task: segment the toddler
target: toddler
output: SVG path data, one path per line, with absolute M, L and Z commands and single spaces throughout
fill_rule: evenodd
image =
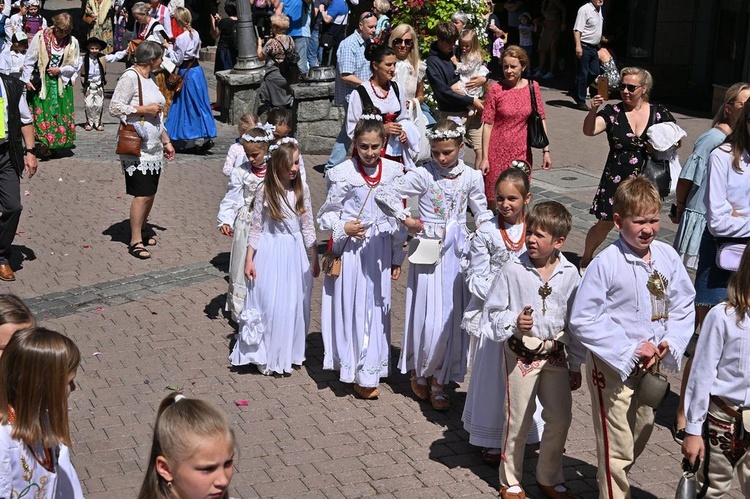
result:
M 476 98 L 481 98 L 484 90 L 483 87 L 468 89 L 465 85 L 475 76 L 486 76 L 489 72 L 488 68 L 484 65 L 484 53 L 480 46 L 476 32 L 470 28 L 462 31 L 459 37 L 459 46 L 461 54 L 460 61 L 456 61 L 456 73 L 460 77 L 459 81 L 452 85 L 451 89 L 456 93 Z M 478 109 L 475 105 L 469 106 L 469 116 L 474 115 Z

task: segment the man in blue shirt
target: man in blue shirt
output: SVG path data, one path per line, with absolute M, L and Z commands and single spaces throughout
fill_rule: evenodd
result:
M 337 50 L 337 62 L 338 76 L 335 83 L 334 106 L 344 106 L 344 114 L 345 116 L 349 98 L 352 90 L 371 77 L 370 63 L 365 59 L 365 47 L 374 36 L 377 20 L 372 12 L 364 12 L 359 19 L 358 29 L 348 37 L 342 41 Z M 346 121 L 345 118 L 342 122 L 342 127 L 325 168 L 327 170 L 341 163 L 345 160 L 347 153 L 352 141 L 346 130 Z
M 301 77 L 306 77 L 309 70 L 309 66 L 307 57 L 308 47 L 308 43 L 310 36 L 310 13 L 312 0 L 285 0 L 283 3 L 283 13 L 290 18 L 290 26 L 287 34 L 293 38 L 295 45 L 295 50 L 299 56 L 298 65 Z

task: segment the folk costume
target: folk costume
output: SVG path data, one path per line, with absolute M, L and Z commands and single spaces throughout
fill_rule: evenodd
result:
M 686 386 L 685 405 L 687 421 L 686 432 L 691 435 L 702 435 L 705 443 L 705 455 L 697 474 L 699 496 L 712 499 L 724 497 L 729 493 L 733 477 L 737 475 L 744 497 L 750 496 L 750 434 L 743 422 L 743 411 L 750 409 L 750 399 L 747 389 L 750 384 L 750 366 L 747 359 L 747 353 L 750 341 L 747 337 L 750 320 L 747 313 L 739 318 L 735 309 L 724 302 L 710 310 L 704 320 L 688 382 Z
M 244 306 L 247 293 L 246 278 L 244 272 L 244 268 L 247 251 L 247 244 L 253 204 L 258 190 L 262 190 L 262 185 L 266 172 L 266 164 L 259 168 L 254 168 L 247 160 L 244 154 L 238 157 L 238 162 L 230 172 L 230 178 L 226 194 L 221 203 L 217 219 L 218 227 L 225 224 L 231 226 L 234 231 L 230 256 L 229 273 L 229 287 L 226 300 L 225 310 L 229 311 L 234 321 L 239 323 L 239 318 Z
M 596 257 L 589 265 L 578 289 L 569 320 L 571 334 L 589 351 L 586 362 L 589 373 L 587 380 L 592 402 L 592 414 L 597 443 L 599 498 L 629 498 L 628 471 L 643 450 L 653 429 L 654 409 L 638 400 L 636 388 L 644 373 L 635 368 L 640 356 L 639 347 L 646 341 L 658 346 L 663 340 L 669 344 L 669 353 L 659 362 L 664 371 L 678 371 L 683 353 L 694 330 L 694 306 L 695 290 L 679 256 L 671 246 L 658 241 L 650 243 L 650 261 L 646 262 L 632 251 L 623 239 L 619 238 Z
M 39 87 L 33 92 L 29 92 L 29 98 L 35 122 L 35 130 L 37 141 L 51 149 L 73 148 L 76 136 L 74 109 L 73 84 L 79 71 L 80 53 L 77 39 L 69 35 L 59 43 L 54 35 L 51 27 L 35 34 L 29 46 L 24 65 L 23 82 L 33 82 L 32 76 L 37 70 Z M 59 76 L 50 76 L 47 72 L 47 68 L 60 68 Z
M 460 264 L 469 234 L 466 224 L 466 215 L 469 207 L 475 215 L 478 226 L 493 216 L 487 209 L 481 172 L 471 169 L 461 159 L 452 169 L 442 168 L 431 162 L 408 172 L 389 187 L 382 189 L 376 196 L 376 201 L 386 214 L 403 220 L 410 214 L 401 201 L 412 196 L 419 196 L 419 215 L 425 229 L 415 237 L 421 240 L 442 241 L 432 264 L 410 264 L 406 299 L 405 332 L 399 366 L 402 374 L 414 370 L 418 378 L 433 377 L 439 385 L 463 381 L 467 370 L 469 338 L 461 326 L 463 311 L 470 298 Z
M 102 126 L 102 118 L 104 98 L 104 88 L 106 85 L 106 66 L 108 62 L 114 62 L 123 59 L 127 53 L 124 51 L 118 53 L 106 55 L 101 50 L 95 57 L 88 52 L 88 46 L 92 44 L 96 44 L 100 47 L 106 47 L 106 42 L 98 38 L 89 38 L 86 42 L 87 52 L 81 56 L 79 64 L 81 68 L 81 81 L 83 89 L 86 120 L 88 126 L 98 128 Z
M 568 314 L 580 276 L 576 267 L 558 252 L 558 262 L 549 279 L 545 283 L 526 252 L 507 263 L 493 283 L 486 300 L 480 327 L 482 336 L 504 345 L 507 402 L 505 409 L 505 435 L 502 448 L 503 459 L 500 464 L 501 486 L 518 485 L 522 483 L 524 453 L 527 436 L 538 399 L 542 406 L 542 415 L 545 425 L 541 441 L 536 473 L 537 483 L 551 488 L 564 482 L 562 458 L 568 431 L 572 418 L 572 399 L 568 370 L 579 372 L 584 354 L 579 344 L 572 340 L 568 332 Z M 517 319 L 527 305 L 532 307 L 533 325 L 531 331 L 524 333 L 517 328 Z M 537 352 L 528 347 L 526 342 L 542 348 Z
M 319 210 L 317 219 L 320 229 L 332 232 L 333 250 L 342 256 L 341 274 L 337 277 L 326 276 L 323 285 L 321 327 L 324 346 L 324 369 L 339 370 L 341 382 L 354 383 L 362 387 L 375 388 L 389 373 L 390 332 L 391 320 L 391 266 L 401 266 L 405 255 L 402 247 L 407 233 L 394 218 L 385 215 L 375 203 L 375 187 L 392 185 L 402 174 L 403 165 L 383 158 L 374 167 L 366 167 L 353 158 L 330 169 L 326 174 L 330 183 L 325 204 Z M 366 227 L 365 237 L 361 240 L 348 237 L 344 231 L 344 224 L 357 219 Z
M 173 63 L 179 68 L 178 74 L 183 77 L 182 90 L 174 95 L 171 108 L 166 120 L 166 126 L 172 141 L 191 141 L 197 139 L 209 140 L 217 136 L 217 130 L 211 107 L 206 78 L 199 61 L 201 45 L 200 38 L 196 30 L 185 30 L 175 41 L 170 57 Z
M 109 54 L 112 52 L 114 36 L 114 18 L 115 12 L 113 0 L 87 0 L 85 10 L 85 14 L 97 16 L 89 30 L 88 36 L 91 38 L 97 38 L 105 42 L 104 48 L 102 50 L 102 54 Z
M 305 359 L 305 341 L 310 319 L 312 276 L 307 250 L 317 243 L 308 184 L 304 184 L 303 193 L 305 212 L 299 216 L 293 209 L 297 201 L 293 190 L 284 191 L 285 198 L 281 204 L 284 219 L 280 221 L 271 218 L 263 187 L 257 191 L 251 217 L 247 246 L 255 249 L 254 260 L 258 273 L 255 279 L 248 280 L 245 306 L 239 317 L 239 331 L 230 359 L 233 365 L 255 364 L 262 374 L 278 374 L 291 373 L 293 365 L 302 365 Z

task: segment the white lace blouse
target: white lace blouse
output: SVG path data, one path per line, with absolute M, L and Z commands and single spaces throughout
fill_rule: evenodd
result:
M 155 103 L 165 104 L 165 100 L 152 78 L 143 78 L 134 70 L 127 70 L 121 76 L 114 91 L 110 104 L 109 111 L 112 116 L 120 118 L 121 122 L 127 124 L 133 124 L 143 140 L 140 157 L 125 155 L 120 156 L 124 171 L 131 176 L 137 169 L 143 173 L 155 173 L 160 172 L 163 166 L 163 157 L 164 151 L 161 138 L 164 127 L 161 113 L 157 116 L 141 116 L 136 113 L 136 106 L 140 106 L 138 91 L 138 79 L 140 78 L 143 94 L 143 106 Z

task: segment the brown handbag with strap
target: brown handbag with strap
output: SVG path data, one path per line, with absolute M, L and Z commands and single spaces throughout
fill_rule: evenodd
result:
M 188 75 L 188 71 L 194 66 L 194 62 L 198 59 L 194 58 L 188 63 L 184 77 L 178 73 L 180 68 L 176 68 L 175 72 L 169 74 L 165 80 L 165 84 L 168 90 L 174 93 L 180 92 Z
M 342 262 L 341 255 L 344 251 L 351 237 L 352 236 L 348 236 L 341 250 L 341 253 L 337 253 L 332 249 L 329 250 L 322 256 L 321 267 L 325 275 L 336 278 L 341 274 Z M 361 215 L 372 191 L 372 188 L 370 188 L 357 216 L 357 220 Z
M 133 124 L 129 123 L 125 124 L 120 121 L 117 137 L 117 141 L 116 154 L 121 155 L 128 155 L 140 157 L 141 153 L 141 145 L 143 140 L 136 130 Z M 143 107 L 143 94 L 141 80 L 141 76 L 134 70 L 132 70 L 136 73 L 138 85 L 139 106 Z

